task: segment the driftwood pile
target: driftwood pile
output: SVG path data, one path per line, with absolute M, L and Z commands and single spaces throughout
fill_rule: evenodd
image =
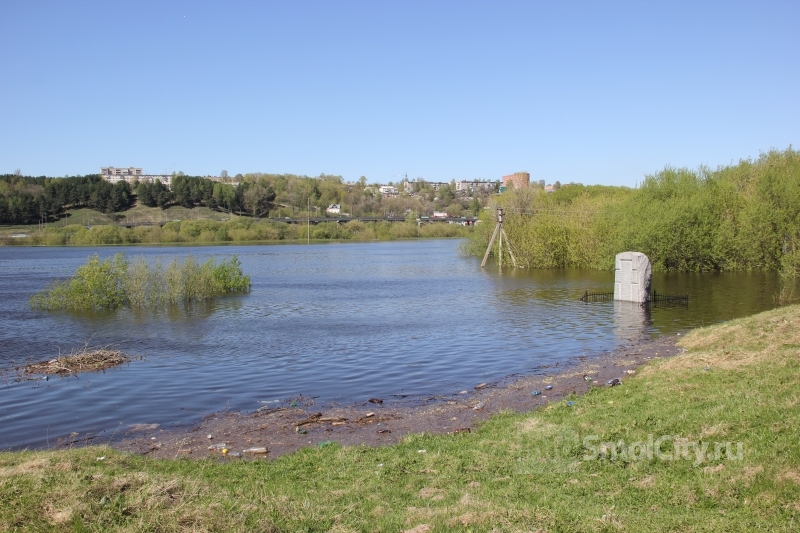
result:
M 85 344 L 82 348 L 72 351 L 68 354 L 45 362 L 34 363 L 26 365 L 20 369 L 28 374 L 43 374 L 47 375 L 60 374 L 72 374 L 89 371 L 101 371 L 130 361 L 131 357 L 123 352 L 110 347 L 90 348 Z

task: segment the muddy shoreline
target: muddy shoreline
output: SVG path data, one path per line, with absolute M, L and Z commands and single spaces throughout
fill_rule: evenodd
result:
M 333 441 L 345 446 L 356 445 L 382 446 L 397 443 L 408 433 L 451 434 L 470 431 L 480 422 L 501 411 L 527 412 L 575 394 L 579 395 L 596 386 L 605 386 L 608 381 L 617 378 L 623 380 L 636 379 L 635 370 L 652 359 L 674 356 L 682 350 L 675 344 L 681 337 L 663 336 L 594 357 L 574 359 L 566 369 L 559 366 L 547 368 L 539 375 L 513 376 L 496 383 L 475 383 L 474 388 L 452 395 L 410 400 L 366 399 L 361 403 L 348 406 L 318 405 L 310 398 L 301 398 L 287 406 L 261 409 L 252 413 L 222 412 L 210 414 L 193 426 L 172 428 L 149 425 L 131 426 L 108 437 L 98 435 L 88 439 L 62 440 L 56 447 L 106 443 L 120 450 L 162 459 L 181 458 L 235 460 L 251 458 L 274 458 L 307 447 Z M 251 448 L 267 448 L 267 454 L 240 453 Z M 225 455 L 220 451 L 222 443 L 229 452 Z M 541 391 L 536 397 L 531 393 L 535 390 Z M 590 375 L 592 382 L 583 378 Z

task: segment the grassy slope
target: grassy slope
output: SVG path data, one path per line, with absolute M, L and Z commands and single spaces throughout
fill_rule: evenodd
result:
M 586 395 L 526 415 L 506 414 L 493 418 L 475 433 L 452 436 L 412 435 L 399 445 L 385 448 L 342 448 L 336 445 L 310 449 L 271 462 L 231 463 L 150 460 L 103 448 L 0 454 L 0 532 L 18 527 L 31 530 L 232 531 L 540 531 L 791 531 L 800 524 L 800 455 L 796 428 L 800 426 L 800 393 L 796 390 L 800 368 L 800 307 L 792 306 L 692 332 L 682 343 L 690 351 L 673 359 L 653 362 L 619 387 L 597 389 Z M 604 441 L 647 441 L 648 436 L 675 435 L 694 441 L 743 443 L 743 459 L 689 460 L 584 460 L 583 438 L 594 433 Z
M 137 204 L 129 210 L 117 214 L 120 218 L 121 222 L 131 221 L 140 222 L 161 222 L 175 220 L 228 220 L 237 216 L 218 211 L 205 207 L 198 207 L 190 209 L 179 206 L 173 206 L 165 210 L 158 208 L 152 208 Z
M 48 227 L 72 224 L 91 225 L 106 225 L 114 223 L 114 217 L 92 209 L 86 209 L 83 208 L 66 211 L 70 216 L 64 218 L 56 222 L 52 222 L 48 223 Z M 37 223 L 32 225 L 22 225 L 0 226 L 0 236 L 14 234 L 31 234 L 37 232 L 40 227 Z

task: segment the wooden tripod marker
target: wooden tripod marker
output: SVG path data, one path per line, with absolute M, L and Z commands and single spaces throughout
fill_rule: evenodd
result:
M 499 236 L 498 247 L 498 257 L 499 267 L 502 268 L 502 259 L 503 237 L 505 237 L 506 247 L 511 258 L 514 267 L 517 268 L 517 263 L 510 245 L 510 241 L 503 227 L 503 208 L 497 208 L 497 223 L 482 261 L 481 265 L 482 269 L 486 264 L 496 238 Z

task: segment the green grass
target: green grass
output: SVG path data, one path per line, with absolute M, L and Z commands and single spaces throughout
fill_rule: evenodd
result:
M 800 394 L 796 391 L 800 369 L 800 307 L 793 306 L 691 332 L 682 343 L 689 351 L 674 358 L 652 362 L 619 387 L 602 388 L 529 414 L 506 413 L 493 417 L 476 432 L 454 436 L 409 435 L 398 445 L 380 448 L 330 446 L 308 449 L 271 461 L 221 463 L 185 460 L 159 461 L 102 448 L 0 454 L 0 525 L 0 531 L 109 531 L 551 531 L 795 531 L 800 520 L 800 458 L 796 427 L 800 427 Z M 663 453 L 680 439 L 701 443 L 743 443 L 742 459 L 679 459 L 588 458 L 584 440 L 594 434 L 601 441 L 647 442 L 649 437 L 672 436 Z
M 137 203 L 134 207 L 128 210 L 117 214 L 121 223 L 127 223 L 133 222 L 138 223 L 144 222 L 151 223 L 158 223 L 175 220 L 213 220 L 217 221 L 228 220 L 239 216 L 235 214 L 230 214 L 205 207 L 186 208 L 179 206 L 172 206 L 163 211 L 161 208 L 151 208 Z

